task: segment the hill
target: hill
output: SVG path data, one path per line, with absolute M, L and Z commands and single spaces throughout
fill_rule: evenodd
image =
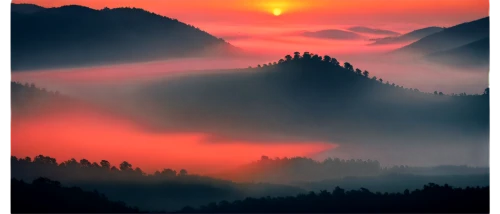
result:
M 247 181 L 287 184 L 310 183 L 313 187 L 316 182 L 325 183 L 329 180 L 334 180 L 329 183 L 343 183 L 347 186 L 348 181 L 352 181 L 356 185 L 366 185 L 380 181 L 379 185 L 385 181 L 390 180 L 393 182 L 399 179 L 394 179 L 395 175 L 406 175 L 419 176 L 419 185 L 431 181 L 437 183 L 438 180 L 432 180 L 430 176 L 434 176 L 442 181 L 460 180 L 451 176 L 467 176 L 471 175 L 487 177 L 490 169 L 486 167 L 450 166 L 420 167 L 399 166 L 387 167 L 382 167 L 378 161 L 355 159 L 346 160 L 337 158 L 328 158 L 323 161 L 316 161 L 307 157 L 277 158 L 274 159 L 264 156 L 259 160 L 213 176 L 217 177 L 221 177 L 239 182 L 249 182 Z M 403 185 L 409 186 L 418 179 L 412 180 L 409 179 L 404 182 L 399 182 Z M 355 182 L 355 177 L 365 178 L 364 182 Z M 468 183 L 466 180 L 472 177 L 465 177 L 463 184 L 472 185 L 477 183 Z M 302 187 L 310 185 L 299 185 Z
M 303 36 L 316 38 L 327 39 L 348 40 L 363 39 L 364 37 L 356 33 L 355 33 L 348 31 L 333 29 L 327 29 L 329 30 L 324 30 L 311 32 L 307 31 L 302 33 Z
M 312 192 L 295 196 L 283 197 L 249 198 L 232 202 L 224 201 L 217 203 L 214 202 L 196 209 L 190 207 L 186 207 L 178 212 L 183 213 L 285 213 L 405 213 L 409 212 L 424 213 L 460 213 L 464 212 L 471 213 L 489 213 L 489 187 L 478 187 L 456 188 L 446 185 L 442 186 L 430 183 L 422 188 L 411 191 L 407 189 L 403 192 L 393 193 L 372 192 L 365 188 L 347 191 L 337 186 L 332 191 L 324 190 L 317 192 Z
M 370 40 L 375 42 L 369 45 L 378 45 L 393 44 L 397 44 L 413 42 L 420 39 L 432 34 L 442 31 L 445 28 L 437 27 L 428 27 L 426 28 L 418 29 L 402 35 L 394 37 L 387 37 L 374 39 L 370 39 Z
M 425 56 L 425 59 L 434 62 L 441 64 L 458 67 L 489 67 L 490 52 L 490 48 L 489 37 L 487 37 L 459 47 L 455 48 L 449 50 L 436 52 Z
M 27 157 L 23 158 L 11 157 L 11 176 L 16 179 L 31 180 L 41 177 L 59 181 L 65 185 L 77 186 L 87 191 L 97 190 L 113 200 L 123 201 L 129 205 L 138 207 L 142 210 L 157 210 L 174 211 L 188 205 L 197 206 L 208 203 L 213 200 L 238 200 L 247 197 L 280 196 L 293 195 L 306 191 L 296 186 L 261 183 L 235 183 L 231 181 L 212 178 L 188 173 L 184 168 L 178 171 L 168 168 L 156 172 L 152 174 L 147 174 L 137 167 L 133 168 L 129 162 L 125 161 L 118 166 L 113 166 L 107 161 L 92 162 L 86 159 L 78 161 L 74 159 L 60 162 L 48 156 L 39 155 L 33 158 Z M 14 189 L 14 194 L 23 194 L 21 190 Z M 50 195 L 46 193 L 41 195 Z
M 452 27 L 447 28 L 437 33 L 432 34 L 421 39 L 413 43 L 394 51 L 393 54 L 408 54 L 420 56 L 426 55 L 440 51 L 444 51 L 459 47 L 467 44 L 484 38 L 489 36 L 489 16 L 481 19 L 465 23 L 460 24 Z
M 167 17 L 161 16 L 138 8 L 123 8 L 95 10 L 90 8 L 75 5 L 35 10 L 31 13 L 23 13 L 18 11 L 26 11 L 27 5 L 12 4 L 12 34 L 12 71 L 21 70 L 63 67 L 71 67 L 98 64 L 104 64 L 180 57 L 221 55 L 238 52 L 238 49 L 221 39 L 215 37 L 195 27 Z
M 37 5 L 31 4 L 11 4 L 11 12 L 14 13 L 29 14 L 33 13 L 46 9 L 46 8 Z
M 31 184 L 25 182 L 21 180 L 11 179 L 11 209 L 12 213 L 59 213 L 63 212 L 70 213 L 139 213 L 139 209 L 128 207 L 122 202 L 109 201 L 105 196 L 97 192 L 88 192 L 76 187 L 65 187 L 61 186 L 60 182 L 51 180 L 46 178 L 39 178 L 34 180 Z
M 400 35 L 400 33 L 388 30 L 371 28 L 367 27 L 359 26 L 354 26 L 347 29 L 353 32 L 370 34 L 377 35 L 396 36 Z
M 149 103 L 156 107 L 147 112 L 141 110 L 141 105 L 132 111 L 149 123 L 155 124 L 155 129 L 182 131 L 190 130 L 208 132 L 225 139 L 255 142 L 265 141 L 272 142 L 328 142 L 341 144 L 334 150 L 343 149 L 349 151 L 366 152 L 351 158 L 361 157 L 380 160 L 384 157 L 394 157 L 404 154 L 406 163 L 435 164 L 487 164 L 486 156 L 466 154 L 462 151 L 482 152 L 488 146 L 489 118 L 489 94 L 471 96 L 464 94 L 453 96 L 437 92 L 425 93 L 413 88 L 408 88 L 386 81 L 381 77 L 371 76 L 370 72 L 357 69 L 348 62 L 341 66 L 337 60 L 328 56 L 320 56 L 307 53 L 302 54 L 298 53 L 278 61 L 232 72 L 193 75 L 156 81 L 143 87 L 139 93 L 146 95 L 133 99 L 129 99 L 127 103 Z M 427 145 L 435 149 L 424 159 L 414 151 L 426 151 Z M 444 157 L 439 151 L 446 150 L 450 155 Z M 449 153 L 450 146 L 458 153 Z M 336 156 L 347 159 L 352 157 Z M 456 133 L 462 133 L 459 137 Z
M 48 112 L 44 110 L 55 111 L 60 110 L 70 106 L 74 107 L 82 103 L 80 103 L 62 94 L 58 91 L 49 91 L 44 88 L 38 88 L 34 83 L 29 84 L 27 83 L 23 84 L 16 82 L 11 82 L 11 105 L 12 115 L 14 118 L 20 115 L 26 116 L 27 115 L 35 115 L 40 113 L 43 111 Z

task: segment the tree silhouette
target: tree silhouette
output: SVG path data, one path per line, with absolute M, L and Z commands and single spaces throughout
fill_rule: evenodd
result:
M 132 165 L 126 161 L 123 161 L 120 165 L 120 169 L 121 171 L 125 171 L 132 170 Z
M 328 62 L 329 63 L 332 59 L 330 56 L 326 55 L 323 57 L 323 60 L 324 62 Z
M 304 52 L 302 56 L 303 59 L 306 60 L 310 60 L 311 58 L 311 54 L 308 52 Z
M 300 53 L 301 52 L 294 52 L 294 56 L 293 59 L 295 60 L 299 60 L 301 58 Z
M 188 174 L 187 170 L 183 169 L 181 169 L 179 173 L 180 176 L 184 176 L 188 175 Z
M 11 179 L 11 208 L 13 213 L 136 213 L 140 211 L 136 208 L 132 208 L 127 206 L 122 202 L 109 201 L 105 196 L 97 192 L 88 192 L 76 187 L 69 188 L 63 187 L 59 181 L 55 181 L 41 177 L 34 180 L 29 184 L 15 179 Z
M 340 64 L 336 58 L 332 58 L 331 61 L 331 62 L 335 67 L 339 67 L 340 65 Z
M 350 71 L 354 71 L 353 67 L 349 62 L 345 62 L 344 64 L 344 68 Z
M 247 198 L 243 200 L 238 200 L 231 203 L 227 202 L 213 203 L 201 207 L 195 210 L 191 207 L 187 207 L 178 212 L 199 213 L 290 213 L 388 213 L 440 213 L 444 212 L 449 213 L 462 212 L 469 213 L 489 213 L 489 187 L 480 187 L 454 188 L 446 184 L 442 186 L 431 183 L 422 188 L 412 191 L 407 189 L 400 193 L 383 193 L 378 192 L 374 193 L 365 188 L 361 188 L 347 191 L 337 186 L 331 193 L 325 190 L 320 191 L 318 194 L 311 192 L 294 196 L 280 197 Z
M 365 70 L 363 73 L 363 77 L 364 76 L 368 78 L 369 76 L 369 72 Z
M 286 61 L 291 61 L 293 59 L 291 55 L 286 55 L 285 58 Z

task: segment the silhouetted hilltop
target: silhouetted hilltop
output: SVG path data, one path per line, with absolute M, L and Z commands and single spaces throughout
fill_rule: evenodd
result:
M 471 149 L 487 148 L 489 127 L 489 96 L 486 91 L 480 95 L 452 94 L 446 95 L 441 92 L 422 92 L 417 89 L 403 87 L 355 67 L 346 61 L 343 66 L 334 58 L 327 56 L 320 56 L 306 52 L 302 54 L 298 52 L 292 56 L 288 55 L 278 61 L 251 68 L 225 73 L 192 75 L 161 81 L 144 87 L 140 93 L 151 95 L 137 98 L 134 103 L 153 103 L 158 108 L 149 112 L 141 112 L 143 117 L 160 128 L 182 131 L 189 130 L 197 130 L 209 132 L 227 139 L 238 139 L 252 141 L 266 140 L 270 141 L 329 142 L 342 144 L 340 149 L 352 146 L 360 146 L 376 150 L 379 157 L 373 157 L 369 154 L 357 156 L 378 160 L 387 153 L 395 154 L 393 149 L 408 148 L 402 153 L 407 157 L 419 158 L 414 154 L 407 153 L 421 147 L 431 146 L 437 149 L 465 146 Z M 484 159 L 471 153 L 449 156 L 453 161 L 443 163 L 443 156 L 426 156 L 425 161 L 442 164 L 485 164 Z M 174 120 L 175 124 L 168 122 Z
M 402 35 L 393 37 L 387 37 L 374 39 L 370 39 L 370 40 L 375 42 L 369 45 L 375 45 L 396 44 L 412 42 L 413 42 L 420 39 L 432 34 L 442 31 L 445 28 L 437 27 L 428 27 L 426 28 L 418 29 Z
M 214 200 L 238 200 L 247 197 L 280 196 L 292 195 L 304 192 L 301 188 L 288 185 L 257 183 L 235 183 L 231 181 L 218 179 L 189 173 L 184 169 L 177 170 L 166 168 L 149 175 L 125 160 L 115 167 L 108 160 L 102 160 L 98 163 L 83 159 L 79 161 L 73 159 L 57 163 L 56 159 L 48 156 L 39 155 L 33 158 L 29 157 L 21 158 L 11 157 L 11 177 L 26 180 L 31 180 L 42 177 L 60 181 L 63 185 L 77 186 L 89 191 L 97 190 L 113 200 L 123 201 L 132 206 L 136 206 L 143 210 L 159 210 L 174 211 L 188 205 L 198 206 Z
M 429 183 L 435 183 L 441 185 L 448 184 L 457 187 L 464 188 L 468 186 L 489 186 L 490 184 L 489 173 L 483 174 L 467 174 L 445 175 L 423 175 L 399 173 L 392 173 L 386 172 L 376 176 L 352 176 L 341 178 L 336 178 L 318 181 L 308 182 L 294 182 L 293 185 L 312 191 L 318 191 L 322 190 L 326 187 L 337 186 L 341 186 L 348 190 L 354 190 L 363 187 L 373 191 L 388 192 L 401 192 L 407 189 L 415 189 Z
M 359 26 L 354 26 L 356 27 L 352 27 L 348 28 L 348 30 L 359 33 L 363 33 L 379 35 L 396 36 L 400 35 L 400 33 L 388 30 L 371 28 L 367 27 Z
M 278 212 L 283 213 L 405 213 L 409 212 L 416 213 L 489 213 L 489 187 L 478 187 L 454 188 L 448 185 L 442 186 L 430 183 L 422 188 L 411 191 L 407 189 L 402 193 L 390 193 L 372 192 L 365 188 L 347 191 L 337 186 L 332 191 L 324 190 L 317 192 L 311 192 L 307 194 L 300 194 L 296 196 L 281 197 L 249 198 L 232 202 L 224 201 L 217 203 L 214 202 L 198 208 L 186 207 L 179 211 L 181 213 L 274 213 Z
M 28 83 L 23 84 L 15 82 L 11 82 L 11 105 L 12 115 L 15 116 L 20 115 L 35 114 L 48 109 L 55 110 L 64 108 L 69 105 L 75 106 L 79 104 L 67 96 L 61 94 L 57 91 L 49 91 L 44 88 L 39 88 L 33 83 L 30 84 Z
M 314 182 L 332 179 L 338 179 L 352 177 L 369 177 L 375 180 L 375 176 L 395 174 L 434 176 L 465 175 L 488 175 L 490 170 L 486 167 L 452 166 L 418 167 L 402 166 L 382 167 L 378 160 L 372 160 L 350 159 L 348 160 L 336 158 L 328 158 L 322 161 L 316 161 L 310 158 L 305 157 L 279 158 L 271 158 L 263 155 L 261 159 L 234 169 L 226 171 L 212 176 L 221 177 L 238 182 L 246 182 L 250 181 L 286 184 L 293 184 L 299 182 Z
M 33 13 L 46 9 L 46 8 L 33 4 L 11 4 L 11 12 L 14 13 L 29 14 Z
M 489 36 L 489 16 L 481 19 L 461 24 L 451 27 L 445 29 L 437 33 L 432 34 L 421 39 L 411 44 L 392 52 L 398 54 L 410 54 L 421 55 L 419 56 L 430 54 L 435 52 L 444 51 L 462 46 L 467 44 L 484 38 Z
M 342 30 L 334 29 L 329 29 L 327 30 L 316 31 L 312 32 L 308 31 L 302 33 L 303 36 L 317 38 L 326 39 L 347 40 L 363 39 L 364 37 L 356 33 L 351 32 Z
M 47 8 L 30 14 L 17 12 L 22 5 L 12 4 L 12 70 L 19 70 L 61 67 L 70 67 L 94 64 L 101 64 L 193 56 L 212 56 L 236 53 L 240 50 L 220 39 L 215 37 L 193 26 L 182 23 L 177 20 L 162 16 L 138 8 L 121 8 L 96 10 L 81 6 L 72 5 L 55 8 Z
M 107 197 L 95 191 L 93 192 L 84 191 L 77 187 L 65 187 L 61 186 L 60 182 L 41 177 L 35 180 L 30 184 L 23 181 L 24 180 L 11 179 L 11 213 L 59 213 L 63 212 L 70 213 L 138 213 L 139 209 L 128 207 L 124 202 L 116 202 L 108 200 Z
M 487 37 L 459 47 L 444 51 L 433 53 L 426 56 L 425 58 L 430 61 L 446 65 L 460 67 L 489 67 L 490 51 L 490 46 L 489 37 Z

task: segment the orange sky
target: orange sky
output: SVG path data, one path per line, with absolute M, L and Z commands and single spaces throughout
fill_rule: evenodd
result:
M 245 39 L 225 39 L 234 45 L 247 49 L 259 49 L 260 53 L 274 52 L 280 56 L 298 51 L 309 50 L 317 53 L 338 56 L 334 51 L 341 50 L 344 55 L 353 52 L 385 51 L 396 47 L 380 47 L 366 46 L 358 42 L 305 40 L 301 38 L 278 36 L 284 33 L 301 30 L 316 30 L 332 28 L 343 28 L 354 25 L 380 28 L 397 31 L 402 33 L 422 27 L 433 26 L 450 26 L 488 16 L 489 8 L 489 0 L 287 0 L 266 1 L 262 0 L 13 0 L 14 3 L 32 3 L 47 7 L 54 7 L 71 4 L 77 4 L 99 9 L 106 7 L 137 7 L 176 19 L 198 27 L 218 37 L 228 37 L 249 36 Z M 125 160 L 150 172 L 165 167 L 170 167 L 178 170 L 182 168 L 203 173 L 210 169 L 220 169 L 231 167 L 258 159 L 261 155 L 280 156 L 310 155 L 335 147 L 321 142 L 275 142 L 267 144 L 258 144 L 250 142 L 231 142 L 216 144 L 209 144 L 203 140 L 208 136 L 201 133 L 153 134 L 142 131 L 132 124 L 117 118 L 92 115 L 88 112 L 82 112 L 47 118 L 29 119 L 12 118 L 12 154 L 19 156 L 34 156 L 40 154 L 56 157 L 60 161 L 72 158 L 85 158 L 97 162 L 104 158 L 116 165 Z M 104 80 L 115 79 L 119 70 L 111 68 L 99 68 L 90 74 L 84 69 L 66 76 L 56 75 L 56 77 L 64 80 L 77 79 L 81 81 L 85 78 Z M 128 67 L 133 70 L 126 74 L 132 76 L 139 74 L 144 75 L 140 67 Z M 12 79 L 30 80 L 32 74 L 15 74 Z M 258 61 L 239 62 L 244 67 L 264 63 Z M 280 8 L 284 13 L 278 17 L 271 14 L 274 8 Z M 185 68 L 186 62 L 179 62 L 178 66 Z M 43 79 L 43 73 L 34 77 Z M 108 76 L 103 76 L 103 70 L 107 72 Z M 164 67 L 162 64 L 149 66 Z M 371 66 L 371 73 L 377 74 Z M 229 67 L 242 67 L 230 64 Z M 188 69 L 198 70 L 197 66 Z
M 73 110 L 35 117 L 13 116 L 11 130 L 11 153 L 18 157 L 35 156 L 40 154 L 55 157 L 60 162 L 74 158 L 78 160 L 85 158 L 92 162 L 99 162 L 104 159 L 117 166 L 123 161 L 127 161 L 135 167 L 139 167 L 149 173 L 166 168 L 171 168 L 178 171 L 183 168 L 193 173 L 214 173 L 258 160 L 263 155 L 275 157 L 309 156 L 335 147 L 335 144 L 318 142 L 219 142 L 215 143 L 209 142 L 209 135 L 202 133 L 156 133 L 148 132 L 127 119 L 103 114 L 93 110 L 85 109 Z
M 71 4 L 83 5 L 98 9 L 105 7 L 137 7 L 177 19 L 202 28 L 210 32 L 216 33 L 226 26 L 217 26 L 213 23 L 224 23 L 228 26 L 239 26 L 243 24 L 264 25 L 293 25 L 297 24 L 318 25 L 364 25 L 375 26 L 384 25 L 397 27 L 405 30 L 411 26 L 417 26 L 434 25 L 447 26 L 488 16 L 489 6 L 488 0 L 269 0 L 188 0 L 129 0 L 13 0 L 14 3 L 33 3 L 48 7 L 54 7 Z M 282 8 L 283 14 L 279 17 L 274 17 L 271 12 L 275 8 Z

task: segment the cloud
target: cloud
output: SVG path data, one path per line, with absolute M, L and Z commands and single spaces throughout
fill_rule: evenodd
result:
M 395 36 L 399 36 L 400 34 L 400 33 L 388 30 L 372 28 L 360 26 L 356 26 L 354 27 L 348 28 L 348 30 L 359 33 L 363 33 L 370 34 L 378 35 Z
M 303 36 L 310 37 L 326 39 L 348 40 L 355 40 L 364 39 L 364 37 L 356 33 L 341 30 L 333 29 L 327 29 L 329 30 L 324 30 L 312 32 L 308 31 L 302 33 Z
M 235 69 L 218 72 L 209 71 L 153 78 L 132 84 L 111 84 L 107 82 L 98 87 L 92 83 L 73 92 L 88 101 L 95 103 L 128 120 L 133 121 L 147 133 L 205 133 L 209 137 L 204 139 L 205 144 L 229 144 L 233 142 L 250 142 L 254 144 L 276 144 L 282 142 L 293 144 L 299 142 L 323 142 L 339 145 L 339 149 L 348 147 L 367 148 L 366 154 L 372 154 L 374 159 L 395 153 L 399 153 L 412 156 L 411 161 L 426 160 L 426 155 L 412 154 L 410 148 L 430 148 L 451 154 L 463 156 L 465 161 L 473 159 L 479 153 L 469 153 L 471 146 L 481 150 L 488 147 L 488 105 L 465 98 L 439 97 L 412 92 L 397 90 L 379 83 L 380 87 L 365 81 L 370 81 L 339 68 L 324 68 L 313 65 L 282 66 L 257 69 Z M 437 163 L 446 163 L 451 159 L 447 158 L 440 160 L 436 158 L 431 161 Z

